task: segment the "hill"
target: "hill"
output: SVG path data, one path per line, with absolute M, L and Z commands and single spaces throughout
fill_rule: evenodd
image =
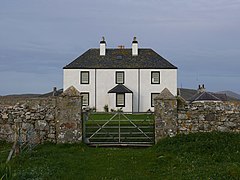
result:
M 233 98 L 240 100 L 240 94 L 234 93 L 236 92 L 228 91 L 220 91 L 217 93 L 224 94 L 225 94 L 230 97 Z

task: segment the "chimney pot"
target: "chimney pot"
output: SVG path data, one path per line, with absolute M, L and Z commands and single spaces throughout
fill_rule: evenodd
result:
M 132 43 L 132 56 L 137 56 L 138 54 L 138 43 L 136 37 L 134 37 Z
M 105 56 L 106 54 L 106 44 L 105 39 L 103 36 L 102 39 L 100 42 L 100 56 Z
M 118 49 L 124 49 L 125 48 L 124 45 L 118 45 Z

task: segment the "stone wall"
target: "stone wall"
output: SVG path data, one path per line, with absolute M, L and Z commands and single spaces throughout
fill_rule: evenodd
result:
M 163 137 L 168 136 L 172 137 L 172 136 L 176 135 L 177 131 L 177 102 L 176 98 L 172 95 L 168 89 L 164 89 L 160 95 L 155 99 L 155 142 L 158 142 L 159 139 Z
M 16 134 L 20 134 L 20 140 L 24 142 L 30 140 L 39 143 L 46 141 L 57 142 L 78 142 L 82 140 L 81 112 L 81 100 L 80 96 L 72 96 L 66 95 L 61 97 L 39 98 L 29 98 L 19 101 L 14 106 L 10 97 L 9 102 L 6 98 L 3 105 L 3 103 L 0 104 L 0 140 L 6 140 L 10 142 L 14 141 L 16 137 Z
M 222 131 L 240 132 L 240 102 L 196 102 L 191 104 L 187 104 L 184 108 L 179 108 L 178 111 L 178 120 L 177 124 L 178 124 L 177 128 L 179 133 L 199 132 Z
M 209 132 L 213 131 L 232 132 L 240 132 L 240 102 L 201 102 L 187 103 L 178 98 L 174 97 L 165 90 L 155 100 L 155 140 L 156 142 L 160 139 L 167 136 L 173 136 L 177 134 L 185 133 L 185 134 L 197 132 Z

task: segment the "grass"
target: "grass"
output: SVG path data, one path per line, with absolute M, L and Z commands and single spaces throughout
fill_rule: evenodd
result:
M 119 120 L 121 123 L 122 124 L 127 124 L 131 123 L 127 120 L 129 119 L 134 122 L 136 123 L 145 124 L 153 124 L 154 116 L 153 114 L 148 114 L 144 113 L 138 114 L 124 114 L 120 113 L 116 115 L 115 113 L 94 113 L 90 114 L 87 121 L 86 120 L 86 125 L 94 125 L 97 123 L 101 125 L 102 125 L 108 121 L 110 120 L 111 121 L 107 124 L 114 124 L 118 125 Z
M 19 156 L 13 159 L 10 163 L 14 179 L 240 179 L 240 134 L 228 133 L 214 133 L 199 133 L 187 135 L 181 135 L 171 138 L 166 138 L 162 140 L 155 146 L 148 148 L 109 148 L 89 147 L 83 144 L 57 144 L 59 145 L 49 144 L 39 145 L 35 150 L 30 153 Z M 4 162 L 7 155 L 1 151 L 3 149 L 11 149 L 7 143 L 1 143 L 0 155 L 1 162 Z
M 116 142 L 123 143 L 130 143 L 139 142 L 151 144 L 154 143 L 154 115 L 145 113 L 137 114 L 125 114 L 121 113 L 117 114 L 113 113 L 90 113 L 86 121 L 84 121 L 85 125 L 84 126 L 84 131 L 86 135 L 86 142 L 99 143 L 99 142 L 104 143 L 112 143 Z M 143 132 L 148 134 L 146 135 L 141 132 L 141 131 L 145 131 Z M 138 128 L 138 127 L 142 129 L 140 131 Z M 93 133 L 97 132 L 97 134 Z

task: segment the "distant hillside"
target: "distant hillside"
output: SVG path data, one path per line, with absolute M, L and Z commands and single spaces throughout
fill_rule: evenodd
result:
M 15 98 L 29 98 L 44 97 L 48 97 L 53 96 L 53 91 L 50 92 L 42 94 L 15 94 L 11 95 L 1 96 L 0 97 L 8 97 L 12 98 L 10 97 Z M 63 91 L 63 89 L 60 89 L 56 91 L 55 96 L 59 96 Z
M 26 98 L 37 97 L 41 95 L 42 94 L 14 94 L 10 95 L 6 95 L 5 97 L 19 97 Z
M 240 100 L 240 94 L 234 93 L 236 92 L 228 91 L 220 91 L 217 93 L 224 94 L 225 94 L 230 97 L 236 99 Z
M 37 97 L 48 97 L 53 96 L 53 91 L 43 94 L 42 94 Z M 59 96 L 61 93 L 62 95 L 63 89 L 60 89 L 56 91 L 55 96 Z

